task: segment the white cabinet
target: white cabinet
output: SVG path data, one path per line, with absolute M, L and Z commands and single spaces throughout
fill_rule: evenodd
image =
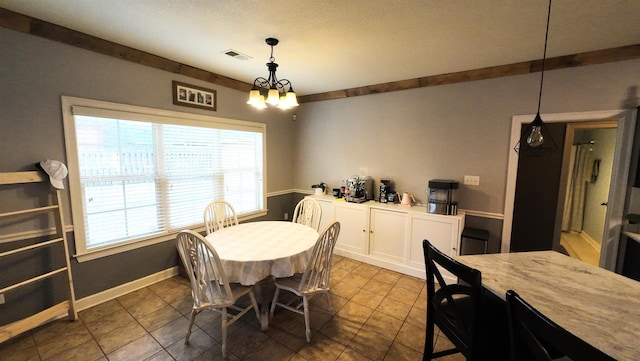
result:
M 426 278 L 422 242 L 426 238 L 439 249 L 450 256 L 454 256 L 458 254 L 461 233 L 464 226 L 464 212 L 457 215 L 439 215 L 427 213 L 424 206 L 405 207 L 395 204 L 383 204 L 371 201 L 361 204 L 340 202 L 328 196 L 307 196 L 315 199 L 320 203 L 322 210 L 320 230 L 324 230 L 332 221 L 340 221 L 341 229 L 335 249 L 335 253 L 346 257 L 417 277 Z
M 370 212 L 370 254 L 373 256 L 399 263 L 404 263 L 406 244 L 406 230 L 408 223 L 407 212 L 402 212 L 385 210 L 372 208 Z
M 367 208 L 354 204 L 343 203 L 343 204 L 335 203 L 335 220 L 341 223 L 340 235 L 336 244 L 337 248 L 352 252 L 364 254 L 368 253 L 368 236 L 369 222 Z
M 459 254 L 459 246 L 460 238 L 464 224 L 464 218 L 460 218 L 456 216 L 451 216 L 427 214 L 409 214 L 410 232 L 409 236 L 410 240 L 409 253 L 407 262 L 410 267 L 425 270 L 423 244 L 423 240 L 427 240 L 440 250 L 450 256 L 455 256 Z
M 323 232 L 328 226 L 330 224 L 335 221 L 335 208 L 332 201 L 327 201 L 316 198 L 321 207 L 321 217 L 319 227 L 319 232 Z
M 335 221 L 341 222 L 341 229 L 335 248 L 341 250 L 358 254 L 366 254 L 368 251 L 368 231 L 369 227 L 368 208 L 362 206 L 358 204 L 320 200 L 316 198 L 321 205 L 322 213 L 320 224 L 320 231 L 322 231 L 330 224 Z

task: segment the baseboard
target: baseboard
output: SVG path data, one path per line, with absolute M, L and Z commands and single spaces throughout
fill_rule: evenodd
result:
M 176 266 L 127 283 L 115 287 L 81 299 L 76 300 L 76 310 L 81 311 L 92 307 L 131 292 L 148 286 L 168 278 L 178 275 L 178 267 Z
M 580 232 L 580 233 L 583 239 L 592 247 L 599 252 L 600 252 L 601 248 L 600 244 L 597 243 L 590 235 L 583 231 Z
M 333 253 L 357 261 L 358 261 L 389 270 L 419 278 L 425 279 L 426 275 L 424 270 L 416 269 L 407 265 L 401 264 L 383 259 L 374 256 L 361 254 L 347 250 L 335 248 Z

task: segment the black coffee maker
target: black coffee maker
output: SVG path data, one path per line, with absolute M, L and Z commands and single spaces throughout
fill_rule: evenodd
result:
M 393 193 L 391 188 L 392 184 L 391 180 L 389 180 L 381 179 L 381 184 L 379 188 L 380 189 L 379 196 L 379 202 L 382 203 L 387 203 L 389 198 Z

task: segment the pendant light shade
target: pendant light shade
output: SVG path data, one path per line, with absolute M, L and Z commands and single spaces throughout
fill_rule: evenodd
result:
M 536 115 L 532 122 L 527 125 L 514 149 L 521 156 L 539 156 L 548 151 L 552 151 L 556 149 L 556 145 L 540 114 L 540 109 L 543 85 L 546 56 L 549 28 L 551 8 L 551 4 L 552 0 L 549 1 L 546 28 L 540 85 L 538 101 L 538 106 Z
M 290 81 L 286 79 L 278 80 L 276 76 L 276 71 L 278 66 L 273 55 L 273 47 L 279 43 L 278 39 L 272 38 L 268 38 L 264 40 L 271 48 L 271 53 L 270 62 L 266 64 L 269 72 L 268 78 L 259 77 L 254 80 L 253 86 L 249 93 L 249 99 L 246 103 L 258 108 L 266 108 L 267 105 L 276 106 L 282 109 L 287 109 L 293 107 L 298 106 L 297 97 Z

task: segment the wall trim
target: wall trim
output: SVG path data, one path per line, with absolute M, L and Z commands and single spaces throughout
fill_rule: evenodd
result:
M 296 193 L 300 193 L 304 194 L 311 195 L 315 194 L 314 191 L 309 190 L 305 189 L 292 189 L 292 191 Z
M 112 288 L 83 298 L 76 301 L 76 309 L 80 311 L 84 310 L 134 291 L 148 286 L 158 282 L 172 277 L 179 274 L 178 267 L 176 266 L 144 277 Z
M 295 193 L 296 191 L 292 189 L 288 189 L 290 190 L 282 190 L 273 192 L 269 192 L 267 193 L 267 197 L 273 197 Z
M 462 209 L 460 210 L 465 212 L 467 216 L 471 216 L 485 218 L 491 219 L 504 220 L 504 214 L 499 213 L 495 213 L 480 211 Z

